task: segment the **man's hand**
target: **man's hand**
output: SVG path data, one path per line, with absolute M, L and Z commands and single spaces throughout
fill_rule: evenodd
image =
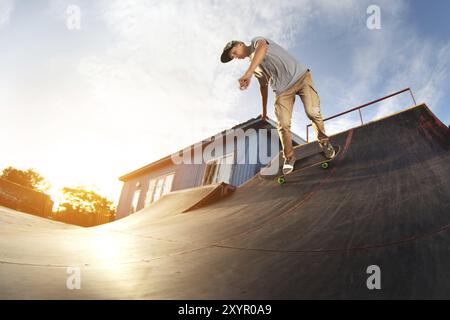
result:
M 239 81 L 239 88 L 240 90 L 244 90 L 248 88 L 249 84 L 249 81 L 243 81 L 239 80 L 238 83 Z
M 252 74 L 246 73 L 237 81 L 239 82 L 239 86 L 240 90 L 243 90 L 247 89 L 250 84 L 251 80 Z

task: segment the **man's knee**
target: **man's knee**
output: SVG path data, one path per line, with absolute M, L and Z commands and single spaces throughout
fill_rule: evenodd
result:
M 290 131 L 291 123 L 289 120 L 284 120 L 278 120 L 277 125 L 277 127 L 278 131 L 283 132 Z
M 311 120 L 322 120 L 322 116 L 320 112 L 320 108 L 319 107 L 315 107 L 313 108 L 308 108 L 306 109 L 306 113 L 307 117 Z

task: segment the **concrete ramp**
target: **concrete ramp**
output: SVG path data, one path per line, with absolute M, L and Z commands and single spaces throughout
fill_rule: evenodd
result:
M 290 183 L 280 186 L 273 180 L 258 175 L 219 201 L 207 202 L 205 206 L 195 207 L 211 190 L 194 199 L 187 192 L 165 197 L 151 208 L 110 224 L 88 229 L 41 224 L 23 229 L 16 226 L 23 223 L 23 214 L 1 226 L 0 251 L 0 298 L 125 298 L 164 299 L 335 299 L 450 298 L 450 174 L 450 135 L 448 127 L 440 122 L 424 104 L 391 116 L 333 136 L 332 142 L 343 146 L 339 156 L 328 171 L 315 167 L 292 175 Z M 82 290 L 66 290 L 67 266 L 78 266 L 81 272 Z M 367 284 L 372 266 L 380 267 L 381 290 L 369 290 Z M 316 142 L 295 149 L 299 156 L 318 150 Z

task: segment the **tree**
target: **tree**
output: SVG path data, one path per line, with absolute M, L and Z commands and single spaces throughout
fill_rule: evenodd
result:
M 60 205 L 66 213 L 79 214 L 86 214 L 104 216 L 111 216 L 115 214 L 115 209 L 112 202 L 93 191 L 86 190 L 81 187 L 74 188 L 64 187 L 61 191 L 63 195 L 63 199 L 60 203 Z
M 45 180 L 45 178 L 31 168 L 25 171 L 13 168 L 14 167 L 9 166 L 2 171 L 2 175 L 0 177 L 11 182 L 15 183 L 36 191 L 43 192 L 49 190 L 51 186 L 50 183 Z

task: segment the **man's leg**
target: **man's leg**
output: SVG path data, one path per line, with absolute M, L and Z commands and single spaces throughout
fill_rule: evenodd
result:
M 312 121 L 312 125 L 316 135 L 319 145 L 323 151 L 325 156 L 330 159 L 335 156 L 335 151 L 331 144 L 327 135 L 326 134 L 324 125 L 323 118 L 320 111 L 320 99 L 318 95 L 317 91 L 313 83 L 311 75 L 309 71 L 308 71 L 303 84 L 301 88 L 298 92 L 304 105 L 305 111 L 308 117 Z
M 326 134 L 322 115 L 320 109 L 320 99 L 316 89 L 313 83 L 312 78 L 309 71 L 305 78 L 304 83 L 302 87 L 298 93 L 303 103 L 305 111 L 307 116 L 312 122 L 312 126 L 315 133 L 318 141 L 321 146 L 325 144 L 330 140 Z
M 291 122 L 293 107 L 295 100 L 295 91 L 289 90 L 275 97 L 274 110 L 275 108 L 275 114 L 277 118 L 277 128 L 282 145 L 283 149 L 283 155 L 285 160 L 289 160 L 293 158 L 294 154 L 292 143 L 291 126 Z

